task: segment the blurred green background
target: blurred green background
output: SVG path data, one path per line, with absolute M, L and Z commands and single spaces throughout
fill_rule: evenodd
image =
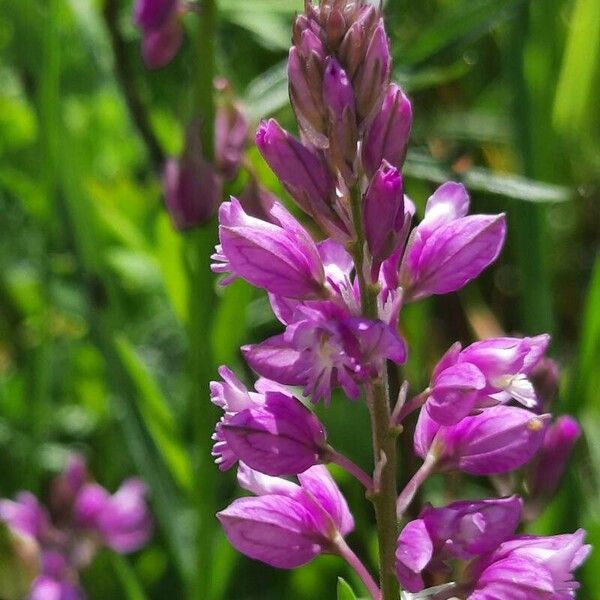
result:
M 264 296 L 240 282 L 218 290 L 207 260 L 216 236 L 215 222 L 184 236 L 173 231 L 163 207 L 157 159 L 180 152 L 184 126 L 195 109 L 195 83 L 203 64 L 197 15 L 188 15 L 185 46 L 169 67 L 152 73 L 143 67 L 128 0 L 0 0 L 0 496 L 9 497 L 24 487 L 42 495 L 52 474 L 61 468 L 69 451 L 82 450 L 98 480 L 113 490 L 126 475 L 137 473 L 148 482 L 157 526 L 152 544 L 131 558 L 101 554 L 82 578 L 91 599 L 197 598 L 204 600 L 333 598 L 338 574 L 360 587 L 339 560 L 326 556 L 293 573 L 279 572 L 237 556 L 227 545 L 212 515 L 237 494 L 233 473 L 219 475 L 210 458 L 210 433 L 218 415 L 209 402 L 207 384 L 224 361 L 249 376 L 240 359 L 238 345 L 259 340 L 278 330 Z M 385 9 L 395 62 L 394 78 L 410 93 L 416 118 L 406 170 L 407 192 L 421 207 L 437 181 L 462 179 L 471 190 L 475 211 L 509 213 L 509 240 L 499 262 L 461 294 L 434 299 L 407 308 L 401 323 L 412 353 L 406 371 L 414 391 L 426 382 L 428 370 L 449 344 L 457 339 L 467 342 L 498 327 L 521 334 L 553 333 L 551 355 L 562 364 L 561 394 L 554 411 L 576 414 L 585 430 L 562 489 L 533 530 L 552 534 L 586 526 L 591 543 L 600 544 L 600 115 L 600 3 L 596 0 L 388 0 Z M 303 9 L 301 0 L 218 0 L 217 72 L 227 77 L 255 123 L 271 114 L 292 128 L 284 68 L 293 14 Z M 336 398 L 329 410 L 319 409 L 334 442 L 365 468 L 370 464 L 370 442 L 364 406 Z M 375 551 L 371 511 L 354 482 L 337 473 L 359 524 L 349 541 L 371 562 Z M 600 554 L 593 554 L 583 570 L 581 598 L 600 598 Z M 283 193 L 253 148 L 247 153 L 267 188 Z M 152 152 L 140 126 L 156 138 L 160 152 Z M 125 94 L 134 95 L 141 107 L 135 119 Z M 228 191 L 240 191 L 244 175 Z

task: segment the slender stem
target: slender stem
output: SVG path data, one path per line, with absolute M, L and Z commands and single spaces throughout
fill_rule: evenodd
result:
M 392 420 L 394 425 L 399 425 L 408 415 L 422 406 L 426 401 L 428 397 L 430 392 L 429 387 L 422 392 L 416 396 L 412 398 L 402 406 L 398 412 L 392 416 Z
M 430 453 L 426 457 L 424 462 L 407 484 L 400 494 L 398 498 L 396 507 L 398 519 L 400 519 L 412 501 L 416 493 L 425 480 L 429 477 L 437 463 L 437 456 Z
M 392 430 L 390 404 L 387 380 L 387 372 L 384 368 L 381 378 L 366 387 L 367 397 L 371 418 L 374 460 L 378 461 L 385 457 L 377 490 L 371 497 L 375 510 L 378 538 L 382 600 L 399 600 L 399 587 L 395 571 L 395 554 L 398 525 L 396 518 L 396 499 L 397 493 L 396 470 L 396 431 Z M 353 249 L 354 258 L 361 295 L 362 312 L 365 317 L 372 319 L 378 319 L 377 298 L 377 288 L 368 284 L 365 278 L 367 258 L 365 254 L 365 241 L 362 223 L 362 194 L 357 183 L 352 190 L 351 203 L 352 216 L 356 234 L 356 242 Z
M 143 104 L 136 88 L 126 45 L 118 26 L 118 12 L 120 4 L 118 0 L 105 0 L 103 15 L 109 35 L 114 57 L 114 65 L 118 81 L 121 87 L 129 113 L 144 142 L 155 170 L 160 173 L 165 158 L 164 154 L 152 130 Z
M 323 456 L 323 460 L 336 464 L 342 468 L 362 483 L 368 492 L 372 492 L 374 488 L 373 479 L 362 469 L 346 456 L 336 451 L 333 447 L 329 446 Z
M 362 562 L 340 535 L 336 541 L 336 542 L 336 549 L 339 554 L 357 574 L 363 582 L 365 586 L 374 600 L 382 600 L 381 592 L 377 584 Z

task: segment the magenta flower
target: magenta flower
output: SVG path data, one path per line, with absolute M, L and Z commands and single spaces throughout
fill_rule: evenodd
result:
M 211 382 L 212 401 L 225 410 L 225 414 L 217 425 L 213 438 L 216 442 L 213 451 L 220 469 L 227 469 L 239 460 L 258 471 L 270 475 L 295 475 L 319 463 L 320 457 L 326 446 L 326 436 L 323 427 L 315 415 L 298 400 L 286 392 L 278 389 L 276 384 L 262 380 L 257 383 L 261 393 L 249 392 L 228 368 L 222 366 L 219 370 L 224 382 Z
M 328 401 L 334 388 L 341 387 L 349 398 L 358 399 L 360 392 L 360 384 L 378 377 L 386 359 L 402 364 L 406 359 L 406 348 L 403 339 L 386 323 L 354 317 L 338 305 L 331 302 L 322 302 L 307 306 L 298 306 L 283 336 L 276 336 L 258 345 L 242 347 L 242 351 L 249 365 L 260 375 L 283 384 L 304 386 L 304 393 L 315 402 L 324 399 Z
M 466 216 L 469 206 L 469 197 L 463 185 L 449 182 L 440 186 L 428 200 L 424 219 L 413 231 L 410 237 L 402 265 L 400 277 L 406 294 L 406 300 L 414 301 L 433 294 L 443 294 L 458 290 L 476 277 L 497 258 L 504 242 L 506 231 L 505 215 L 476 215 Z
M 472 501 L 458 501 L 441 508 L 425 507 L 417 519 L 408 523 L 400 533 L 396 554 L 397 575 L 403 587 L 412 592 L 421 591 L 424 587 L 422 571 L 443 572 L 447 569 L 445 562 L 454 559 L 466 561 L 494 550 L 514 533 L 520 521 L 522 509 L 522 501 L 515 496 L 509 498 Z
M 32 538 L 36 543 L 41 559 L 41 572 L 33 582 L 29 597 L 41 600 L 82 600 L 85 596 L 79 585 L 77 572 L 89 564 L 99 547 L 105 545 L 120 553 L 132 552 L 142 547 L 149 539 L 152 527 L 150 515 L 145 500 L 145 486 L 138 480 L 127 480 L 113 496 L 96 483 L 87 482 L 85 463 L 81 457 L 72 456 L 65 470 L 51 482 L 49 510 L 42 506 L 35 497 L 27 493 L 20 493 L 15 501 L 0 500 L 0 517 L 15 534 Z
M 232 198 L 231 202 L 223 203 L 219 210 L 219 235 L 221 244 L 215 249 L 213 271 L 220 273 L 230 273 L 223 283 L 229 283 L 234 277 L 241 277 L 253 285 L 263 288 L 272 293 L 293 298 L 318 298 L 324 296 L 324 269 L 316 245 L 310 236 L 304 229 L 280 203 L 274 203 L 270 209 L 270 215 L 273 222 L 266 222 L 250 216 L 244 211 L 238 200 Z
M 584 562 L 591 550 L 590 546 L 583 543 L 585 532 L 581 529 L 574 533 L 547 537 L 517 536 L 501 544 L 494 552 L 476 562 L 470 570 L 475 582 L 473 592 L 468 596 L 468 600 L 494 600 L 498 598 L 509 598 L 517 600 L 535 600 L 539 598 L 547 598 L 551 600 L 561 600 L 575 597 L 579 584 L 573 580 L 573 572 Z
M 410 101 L 396 84 L 391 83 L 388 87 L 381 109 L 375 117 L 366 135 L 362 148 L 362 162 L 368 176 L 372 177 L 383 162 L 386 161 L 398 170 L 403 166 L 412 124 L 412 109 Z
M 337 536 L 344 536 L 352 530 L 354 523 L 346 502 L 326 468 L 322 466 L 314 466 L 297 476 L 301 485 L 256 473 L 241 463 L 238 476 L 241 486 L 259 495 L 255 497 L 237 499 L 217 515 L 231 544 L 239 551 L 249 557 L 279 568 L 290 569 L 306 564 L 321 553 L 335 552 Z
M 421 410 L 415 433 L 415 452 L 424 459 L 430 452 L 437 460 L 438 470 L 460 470 L 473 475 L 490 475 L 504 473 L 518 468 L 530 460 L 540 447 L 551 415 L 538 415 L 521 408 L 499 405 L 482 411 L 480 415 L 464 417 L 458 424 L 450 426 L 441 426 L 430 417 L 426 409 Z
M 476 366 L 485 376 L 486 382 L 484 393 L 492 399 L 498 401 L 505 401 L 512 397 L 528 408 L 536 407 L 537 399 L 534 388 L 529 376 L 542 359 L 550 340 L 546 333 L 532 338 L 493 338 L 474 343 L 462 350 L 458 356 L 458 363 L 469 363 Z

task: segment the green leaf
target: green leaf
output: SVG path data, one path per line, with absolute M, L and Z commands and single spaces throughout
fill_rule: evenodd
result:
M 595 118 L 596 111 L 588 109 L 589 103 L 600 61 L 600 2 L 596 0 L 577 0 L 574 7 L 569 23 L 569 33 L 564 54 L 555 98 L 553 119 L 556 125 L 563 133 L 568 135 L 579 134 L 586 125 L 586 120 Z
M 434 182 L 441 183 L 450 179 L 462 181 L 468 189 L 502 196 L 535 203 L 554 202 L 563 202 L 569 200 L 571 196 L 570 191 L 565 187 L 533 181 L 521 176 L 498 174 L 481 167 L 474 167 L 460 175 L 450 170 L 426 155 L 416 152 L 409 152 L 403 171 L 409 176 Z
M 469 41 L 486 33 L 500 21 L 510 17 L 514 8 L 525 0 L 505 0 L 501 2 L 494 0 L 480 0 L 460 3 L 458 10 L 446 11 L 424 30 L 419 32 L 419 36 L 397 54 L 403 65 L 410 65 L 426 61 L 448 50 L 449 47 L 462 41 Z
M 337 600 L 358 600 L 352 589 L 348 583 L 342 578 L 338 576 L 337 589 Z
M 194 487 L 194 479 L 192 467 L 185 449 L 180 442 L 173 415 L 167 402 L 147 368 L 142 362 L 128 340 L 122 335 L 116 335 L 115 340 L 115 347 L 122 364 L 132 381 L 138 393 L 137 406 L 148 431 L 174 479 L 184 490 L 191 492 Z
M 245 97 L 245 103 L 253 120 L 258 120 L 279 110 L 289 103 L 287 75 L 287 61 L 284 60 L 257 76 L 247 87 Z
M 146 600 L 147 597 L 142 586 L 129 562 L 122 556 L 116 553 L 111 553 L 111 559 L 114 570 L 121 583 L 126 600 Z

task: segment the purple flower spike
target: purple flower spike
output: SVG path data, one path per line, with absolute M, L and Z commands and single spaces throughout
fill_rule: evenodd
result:
M 542 359 L 550 340 L 547 333 L 530 338 L 493 338 L 474 343 L 461 351 L 458 359 L 459 363 L 470 363 L 476 366 L 484 375 L 486 379 L 486 386 L 484 392 L 494 400 L 503 402 L 512 397 L 530 409 L 537 405 L 537 399 L 533 385 L 528 377 Z
M 550 499 L 556 490 L 564 473 L 571 453 L 576 442 L 581 435 L 581 428 L 578 422 L 571 416 L 561 416 L 549 427 L 539 452 L 529 470 L 527 481 L 527 487 L 532 500 L 537 503 Z
M 237 457 L 251 468 L 268 475 L 294 475 L 302 472 L 318 463 L 320 454 L 324 448 L 326 437 L 322 426 L 316 416 L 298 400 L 286 394 L 275 392 L 267 392 L 264 403 L 261 407 L 246 409 L 223 421 L 220 431 L 229 448 Z
M 381 164 L 385 160 L 398 169 L 402 167 L 405 157 L 412 124 L 412 109 L 410 101 L 396 84 L 392 83 L 389 86 L 381 108 L 375 117 L 367 133 L 362 146 L 362 157 L 363 165 L 368 176 L 372 177 Z
M 473 501 L 458 501 L 441 508 L 425 507 L 417 519 L 408 523 L 400 534 L 396 553 L 398 577 L 404 588 L 412 592 L 421 591 L 424 586 L 422 575 L 423 571 L 445 570 L 445 561 L 456 559 L 467 561 L 477 556 L 490 552 L 512 535 L 518 526 L 522 511 L 522 502 L 517 496 L 508 498 Z
M 438 468 L 444 470 L 460 470 L 473 475 L 490 475 L 504 473 L 518 468 L 530 460 L 540 447 L 551 415 L 537 415 L 525 409 L 500 405 L 482 411 L 480 415 L 464 417 L 458 424 L 450 426 L 441 426 L 432 419 L 426 409 L 421 410 L 415 433 L 415 451 L 424 459 L 430 451 L 438 458 Z
M 427 400 L 425 406 L 430 416 L 439 423 L 443 425 L 454 425 L 468 415 L 475 407 L 486 384 L 485 377 L 477 367 L 469 363 L 459 363 L 443 370 L 435 375 L 431 385 L 431 394 Z
M 256 144 L 267 163 L 284 185 L 298 206 L 318 223 L 328 233 L 337 239 L 346 240 L 349 234 L 348 224 L 331 208 L 335 198 L 335 181 L 330 173 L 326 162 L 320 154 L 307 148 L 287 132 L 273 119 L 261 123 L 256 133 Z
M 198 123 L 194 122 L 188 127 L 184 151 L 180 159 L 169 159 L 165 164 L 163 172 L 163 187 L 165 198 L 165 204 L 174 228 L 181 231 L 199 226 L 211 218 L 221 197 L 222 187 L 222 182 L 213 165 L 204 159 L 201 148 Z
M 178 0 L 137 0 L 134 9 L 134 21 L 137 26 L 146 30 L 151 29 L 155 29 L 161 26 L 170 19 L 177 10 Z
M 221 244 L 213 258 L 221 263 L 214 266 L 213 270 L 220 272 L 230 271 L 234 275 L 245 279 L 254 286 L 261 287 L 272 293 L 286 297 L 309 299 L 322 297 L 324 293 L 324 269 L 316 245 L 310 236 L 281 204 L 275 202 L 270 209 L 270 215 L 273 222 L 265 222 L 250 216 L 244 211 L 238 200 L 232 198 L 231 202 L 223 203 L 219 210 L 219 235 Z
M 469 570 L 475 581 L 472 593 L 468 596 L 468 600 L 492 600 L 508 598 L 518 600 L 536 600 L 541 597 L 550 600 L 566 600 L 574 597 L 579 585 L 573 578 L 573 573 L 585 561 L 591 550 L 590 546 L 583 543 L 585 531 L 579 530 L 573 534 L 569 534 L 546 537 L 528 536 L 517 536 L 501 544 L 497 550 L 477 561 Z
M 403 182 L 399 171 L 388 163 L 384 161 L 374 175 L 364 196 L 363 203 L 363 210 L 364 230 L 367 243 L 373 257 L 373 270 L 375 274 L 374 280 L 376 282 L 380 264 L 393 253 L 405 240 L 408 225 L 410 221 L 405 212 Z
M 227 508 L 217 515 L 229 540 L 236 549 L 246 555 L 278 568 L 291 569 L 305 564 L 321 553 L 334 551 L 337 536 L 347 534 L 353 527 L 353 520 L 345 501 L 325 467 L 315 466 L 299 476 L 300 486 L 280 479 L 254 473 L 244 465 L 240 465 L 240 481 L 252 491 L 261 495 L 254 498 L 243 498 L 236 500 Z

